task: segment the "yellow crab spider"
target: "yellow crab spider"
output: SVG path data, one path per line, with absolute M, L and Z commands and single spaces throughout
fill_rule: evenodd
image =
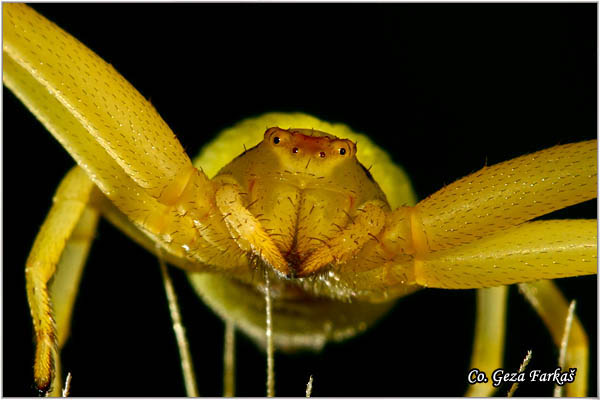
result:
M 431 223 L 427 221 L 427 215 L 434 215 L 430 214 L 419 215 L 414 213 L 407 208 L 400 209 L 391 215 L 389 209 L 385 204 L 379 203 L 384 201 L 379 191 L 377 186 L 372 183 L 368 172 L 366 172 L 359 166 L 354 170 L 347 168 L 340 170 L 343 175 L 332 175 L 337 178 L 329 183 L 329 187 L 336 184 L 340 185 L 353 185 L 358 181 L 357 187 L 350 186 L 350 193 L 358 192 L 371 200 L 361 200 L 354 198 L 352 194 L 348 195 L 347 191 L 340 189 L 333 190 L 327 189 L 323 192 L 324 188 L 317 183 L 307 183 L 303 181 L 294 182 L 293 186 L 302 187 L 307 193 L 314 190 L 313 205 L 323 203 L 324 216 L 326 214 L 334 219 L 338 217 L 344 219 L 343 222 L 336 222 L 334 226 L 339 226 L 340 236 L 328 237 L 325 233 L 317 234 L 316 242 L 322 243 L 325 242 L 325 245 L 317 246 L 308 243 L 313 239 L 313 236 L 303 235 L 299 233 L 286 237 L 285 233 L 282 229 L 278 232 L 267 231 L 261 232 L 261 226 L 266 225 L 268 230 L 277 228 L 268 224 L 268 220 L 261 225 L 251 218 L 257 219 L 256 213 L 252 214 L 245 211 L 254 200 L 249 201 L 245 200 L 244 204 L 240 206 L 239 193 L 235 191 L 235 185 L 242 183 L 239 181 L 236 183 L 225 178 L 214 191 L 214 201 L 210 195 L 206 202 L 200 202 L 197 208 L 200 212 L 178 207 L 185 203 L 180 196 L 187 196 L 186 191 L 194 187 L 188 182 L 194 182 L 194 179 L 203 179 L 202 175 L 189 168 L 177 170 L 178 161 L 176 157 L 182 157 L 183 152 L 177 151 L 161 155 L 144 148 L 145 144 L 151 147 L 158 146 L 159 142 L 154 141 L 138 146 L 125 146 L 127 152 L 134 153 L 139 152 L 152 154 L 149 160 L 137 156 L 131 157 L 120 153 L 122 145 L 119 141 L 128 139 L 123 137 L 123 139 L 117 137 L 109 138 L 98 136 L 98 143 L 92 142 L 82 144 L 81 140 L 86 136 L 76 136 L 68 137 L 69 129 L 65 132 L 61 132 L 62 123 L 56 120 L 48 121 L 54 118 L 56 114 L 44 112 L 47 105 L 51 111 L 60 110 L 59 118 L 70 118 L 74 121 L 70 113 L 65 113 L 66 109 L 71 110 L 76 117 L 78 122 L 83 125 L 81 118 L 85 119 L 85 126 L 91 131 L 102 134 L 102 129 L 97 130 L 98 123 L 107 123 L 105 116 L 97 116 L 100 120 L 96 120 L 94 111 L 79 111 L 76 103 L 80 101 L 85 104 L 86 98 L 77 97 L 71 98 L 70 91 L 75 89 L 70 84 L 85 76 L 76 75 L 72 76 L 69 72 L 73 72 L 77 67 L 68 71 L 55 69 L 57 63 L 52 61 L 53 48 L 55 51 L 57 48 L 53 46 L 37 46 L 37 44 L 47 44 L 42 40 L 47 40 L 47 35 L 41 34 L 41 38 L 39 37 L 32 41 L 30 34 L 37 35 L 41 26 L 42 20 L 30 13 L 24 8 L 17 6 L 9 6 L 5 12 L 4 44 L 5 64 L 4 76 L 5 82 L 19 97 L 24 98 L 26 103 L 30 100 L 29 107 L 35 112 L 38 118 L 45 119 L 46 126 L 61 139 L 68 149 L 71 146 L 72 154 L 75 158 L 79 158 L 80 164 L 91 171 L 95 174 L 94 179 L 99 179 L 96 183 L 104 190 L 104 194 L 108 197 L 115 196 L 115 203 L 123 210 L 136 218 L 139 226 L 146 230 L 146 234 L 160 241 L 167 252 L 166 258 L 176 265 L 188 268 L 189 266 L 181 261 L 182 257 L 174 258 L 183 255 L 182 250 L 188 254 L 190 251 L 190 245 L 186 239 L 179 243 L 173 230 L 165 229 L 173 222 L 164 216 L 169 214 L 169 210 L 176 210 L 177 215 L 174 219 L 182 219 L 195 213 L 203 217 L 192 218 L 192 223 L 196 230 L 206 229 L 202 226 L 204 217 L 216 218 L 216 214 L 226 218 L 233 218 L 232 222 L 227 220 L 223 230 L 223 237 L 228 237 L 227 232 L 239 248 L 245 251 L 240 253 L 235 246 L 231 248 L 231 254 L 226 254 L 229 258 L 232 254 L 239 259 L 247 258 L 247 254 L 252 253 L 255 257 L 251 257 L 253 262 L 261 263 L 261 261 L 272 267 L 276 273 L 272 278 L 282 277 L 281 282 L 300 282 L 304 289 L 310 291 L 317 291 L 316 295 L 325 296 L 361 298 L 369 301 L 380 300 L 385 296 L 392 297 L 396 296 L 407 291 L 413 291 L 410 286 L 407 290 L 406 286 L 415 283 L 428 286 L 446 286 L 453 282 L 453 287 L 475 287 L 513 283 L 524 281 L 531 279 L 550 278 L 562 276 L 559 270 L 554 270 L 554 275 L 542 274 L 535 273 L 533 276 L 508 276 L 508 280 L 496 281 L 497 276 L 493 275 L 494 284 L 492 284 L 476 274 L 469 276 L 473 279 L 462 280 L 450 270 L 445 270 L 444 267 L 439 268 L 436 273 L 435 267 L 432 276 L 432 268 L 428 268 L 430 264 L 435 264 L 439 259 L 439 257 L 446 257 L 444 265 L 447 265 L 447 260 L 456 260 L 456 255 L 450 250 L 441 248 L 437 249 L 436 246 L 444 247 L 449 242 L 455 241 L 461 251 L 467 251 L 469 246 L 470 239 L 465 239 L 464 231 L 455 227 L 448 229 L 441 227 L 445 235 L 450 235 L 450 239 L 444 241 L 435 239 L 436 231 L 438 235 L 440 231 L 432 228 L 437 223 Z M 285 158 L 287 164 L 290 166 L 296 165 L 291 172 L 299 171 L 300 156 L 303 156 L 303 152 L 316 151 L 315 161 L 312 162 L 311 168 L 315 168 L 315 164 L 320 168 L 326 170 L 335 171 L 339 170 L 338 165 L 345 165 L 346 160 L 352 159 L 356 150 L 352 142 L 342 139 L 337 139 L 330 137 L 318 132 L 321 123 L 325 128 L 321 129 L 336 133 L 341 136 L 338 131 L 343 132 L 345 137 L 351 136 L 351 133 L 345 134 L 344 127 L 330 127 L 325 124 L 306 117 L 299 117 L 291 123 L 282 119 L 290 117 L 275 116 L 271 115 L 260 121 L 263 125 L 270 118 L 272 126 L 280 125 L 290 127 L 298 126 L 305 127 L 317 128 L 317 131 L 311 131 L 280 129 L 272 129 L 265 132 L 264 141 L 262 145 L 253 150 L 248 151 L 249 155 L 263 154 L 257 159 L 261 160 L 268 159 L 267 154 L 279 154 L 274 151 L 281 151 Z M 36 362 L 37 372 L 36 378 L 39 386 L 43 388 L 48 386 L 52 371 L 45 363 L 56 356 L 44 350 L 44 343 L 48 343 L 47 348 L 53 346 L 52 341 L 52 334 L 44 324 L 48 325 L 47 314 L 43 312 L 36 311 L 36 307 L 44 307 L 44 299 L 43 286 L 45 281 L 48 277 L 41 276 L 50 271 L 52 262 L 45 259 L 44 254 L 54 258 L 61 253 L 61 249 L 54 250 L 42 244 L 44 240 L 53 239 L 48 243 L 53 244 L 56 238 L 54 235 L 58 235 L 70 229 L 59 230 L 57 234 L 47 235 L 42 233 L 39 237 L 38 245 L 34 248 L 29 266 L 30 269 L 28 282 L 34 317 L 34 324 L 38 324 L 37 329 L 39 341 L 38 344 L 38 357 Z M 568 184 L 564 187 L 575 186 L 581 184 L 584 189 L 578 189 L 587 194 L 583 195 L 577 191 L 569 192 L 569 195 L 563 199 L 559 205 L 554 204 L 548 209 L 536 210 L 534 214 L 527 214 L 527 218 L 521 217 L 519 220 L 518 211 L 513 217 L 513 224 L 521 222 L 534 216 L 543 214 L 553 209 L 557 209 L 584 199 L 594 197 L 596 184 L 595 177 L 595 144 L 587 144 L 588 155 L 594 149 L 593 156 L 581 156 L 578 152 L 571 156 L 571 162 L 567 161 L 565 169 L 567 176 L 574 177 L 582 174 L 578 173 L 569 172 L 569 166 L 576 164 L 586 164 L 585 160 L 589 160 L 588 164 L 583 167 L 587 174 L 582 181 L 574 185 Z M 565 222 L 546 222 L 530 223 L 524 224 L 515 229 L 529 232 L 531 235 L 530 229 L 534 230 L 538 227 L 547 227 L 553 224 L 560 224 L 560 242 L 571 238 L 576 235 L 565 235 L 565 229 L 582 229 L 580 225 L 590 224 L 594 223 L 594 229 L 588 229 L 584 235 L 585 243 L 573 243 L 574 246 L 579 248 L 583 247 L 585 252 L 585 260 L 583 269 L 577 269 L 579 264 L 569 262 L 569 265 L 573 265 L 575 270 L 568 272 L 566 275 L 591 274 L 596 272 L 595 261 L 591 264 L 594 265 L 585 270 L 585 266 L 590 264 L 589 258 L 593 258 L 595 254 L 595 221 L 582 222 L 574 222 L 576 228 L 569 228 L 569 223 Z M 143 215 L 144 210 L 138 207 L 130 207 L 132 203 L 124 202 L 120 202 L 122 199 L 120 195 L 124 187 L 126 191 L 131 189 L 136 196 L 146 197 L 140 204 L 154 204 L 155 201 L 158 209 L 166 209 L 167 213 L 155 212 L 145 213 L 142 218 L 138 218 L 140 211 Z M 317 274 L 322 278 L 328 276 L 317 273 L 327 268 L 331 263 L 341 268 L 332 268 L 333 275 L 341 278 L 344 284 L 332 290 L 328 289 L 328 285 L 321 286 L 315 285 L 307 277 L 313 274 Z M 66 190 L 69 197 L 74 191 L 78 196 L 86 195 L 85 186 L 90 193 L 98 190 L 93 186 L 84 184 L 87 178 L 77 172 L 73 172 L 65 181 L 65 188 L 70 182 L 75 182 L 75 190 Z M 251 194 L 253 189 L 262 196 L 269 193 L 278 194 L 285 193 L 286 187 L 263 189 L 260 188 L 262 182 L 257 178 L 258 184 L 253 179 L 251 174 L 250 177 L 242 175 L 236 179 L 241 179 Z M 100 209 L 110 217 L 112 214 L 113 222 L 124 226 L 123 220 L 115 209 L 102 201 L 98 199 L 99 203 L 91 202 L 92 215 L 95 209 Z M 390 193 L 394 186 L 384 183 L 387 174 L 376 173 L 377 165 L 374 164 L 373 174 L 382 176 L 378 179 L 381 185 L 387 188 L 388 200 L 395 206 L 410 202 L 410 198 L 400 199 Z M 482 246 L 487 243 L 494 249 L 500 249 L 505 247 L 506 239 L 499 234 L 506 233 L 502 231 L 487 239 L 492 242 L 485 242 L 486 239 L 478 239 L 477 244 L 477 248 L 478 254 L 481 254 Z M 73 204 L 78 204 L 78 202 L 61 201 L 60 192 L 53 213 L 60 213 L 61 207 L 66 211 L 63 211 L 65 216 L 74 215 L 78 218 L 86 214 L 78 214 Z M 273 204 L 281 205 L 276 200 L 271 200 L 270 208 L 268 202 L 262 205 L 263 211 L 273 213 L 271 220 L 276 216 L 289 214 L 289 210 L 279 209 Z M 53 80 L 50 76 L 54 72 L 59 71 L 67 73 L 74 81 L 69 83 L 64 77 L 59 80 L 60 85 L 56 85 L 55 89 L 50 90 Z M 569 150 L 583 145 L 572 145 L 554 149 L 554 151 L 560 150 L 556 163 L 564 162 L 569 159 Z M 368 264 L 369 261 L 372 264 L 376 274 L 360 281 L 355 281 L 355 276 L 365 273 L 362 269 L 364 264 Z M 333 212 L 326 208 L 331 206 L 337 203 L 341 204 L 342 200 L 347 201 L 349 205 L 345 210 L 343 218 L 341 214 Z M 392 261 L 391 265 L 386 265 L 379 275 L 377 271 L 379 267 L 372 261 L 375 256 L 380 260 L 384 259 Z M 162 171 L 160 178 L 157 178 L 157 170 L 164 167 L 170 172 L 172 178 L 170 183 L 163 180 Z M 203 252 L 198 252 L 198 256 L 203 257 L 207 254 L 217 259 L 222 256 L 211 252 L 212 247 L 205 245 Z M 295 335 L 289 336 L 284 335 L 279 340 L 278 345 L 282 347 L 290 344 L 289 340 L 295 340 Z M 56 220 L 59 226 L 69 220 L 69 218 L 52 218 L 52 212 L 45 226 L 53 226 L 52 220 Z M 212 261 L 214 265 L 229 268 L 237 264 L 227 258 L 226 262 L 220 261 Z M 50 54 L 44 54 L 44 57 L 38 58 L 32 65 L 32 61 L 27 59 L 25 55 L 37 54 L 39 57 L 40 51 L 47 52 L 50 48 Z M 410 220 L 411 224 L 407 232 L 402 232 L 408 228 L 397 225 L 395 221 L 403 219 Z M 270 166 L 266 166 L 255 173 L 261 176 L 267 176 L 272 172 Z M 99 83 L 89 88 L 82 86 L 83 93 L 93 90 L 104 90 Z M 306 225 L 303 229 L 307 230 L 306 226 L 310 226 L 315 232 L 319 232 L 319 223 L 311 220 L 311 223 Z M 238 168 L 229 167 L 233 177 L 240 171 L 246 171 L 253 169 L 249 167 L 240 169 Z M 252 165 L 259 164 L 256 160 L 252 161 L 247 157 L 240 157 L 237 162 L 240 163 L 248 162 Z M 109 166 L 113 164 L 120 166 L 113 170 L 107 175 L 102 175 L 102 171 Z M 240 272 L 238 276 L 241 280 L 250 280 L 255 279 L 255 276 L 247 277 L 248 273 Z M 400 262 L 396 257 L 402 256 L 404 253 L 410 260 L 406 268 L 404 261 Z M 61 39 L 65 37 L 55 27 L 48 25 L 49 32 L 59 34 Z M 300 160 L 304 170 L 308 169 L 310 157 Z M 434 196 L 420 206 L 422 209 L 427 210 L 426 203 L 430 204 L 436 200 Z M 527 239 L 523 239 L 529 236 L 526 234 L 518 236 L 520 244 L 527 244 Z M 9 15 L 12 8 L 15 14 L 25 13 L 21 18 L 13 19 L 14 17 Z M 484 228 L 478 227 L 475 231 L 478 236 L 483 229 L 490 230 L 490 224 L 486 224 Z M 214 202 L 214 206 L 203 213 L 201 208 L 210 203 Z M 146 108 L 143 112 L 153 113 L 154 111 L 146 103 L 142 102 Z M 438 271 L 445 271 L 446 276 L 444 280 L 439 279 Z M 25 46 L 25 42 L 30 43 L 35 43 L 39 51 L 33 48 Z M 49 96 L 45 91 L 34 90 L 45 86 L 53 96 Z M 63 110 L 58 102 L 70 102 L 68 107 Z M 86 61 L 90 62 L 91 58 L 86 58 L 82 64 L 73 63 L 81 67 L 87 65 Z M 115 115 L 109 113 L 110 111 L 106 110 L 109 116 L 108 123 L 115 119 Z M 550 152 L 540 153 L 539 159 L 544 160 Z M 201 188 L 211 187 L 211 184 L 207 181 L 198 187 Z M 203 240 L 210 242 L 215 238 L 209 235 L 208 237 L 202 236 Z M 492 264 L 502 272 L 502 267 L 498 261 Z M 124 126 L 127 128 L 127 124 L 118 123 L 119 128 L 111 127 L 117 131 Z M 129 232 L 140 241 L 147 240 L 140 238 L 139 233 L 133 233 Z M 134 117 L 134 122 L 129 121 L 129 128 L 136 126 L 137 121 Z M 551 326 L 553 321 L 561 321 L 553 315 L 549 319 Z M 99 96 L 105 100 L 104 97 L 116 94 L 107 92 Z M 114 174 L 124 174 L 123 170 L 128 173 L 114 180 Z M 313 206 L 306 209 L 308 216 L 312 215 Z M 90 74 L 90 79 L 100 78 L 101 75 L 95 74 Z M 414 245 L 406 245 L 401 243 L 408 240 L 413 241 Z M 59 335 L 65 335 L 67 331 L 64 328 L 61 332 L 59 323 Z M 58 56 L 59 61 L 65 58 L 68 52 Z M 551 258 L 553 263 L 561 260 L 553 255 Z M 126 84 L 119 76 L 115 76 L 119 83 Z M 290 203 L 293 210 L 294 200 L 293 196 L 289 195 L 291 199 Z M 547 178 L 543 176 L 538 180 L 541 182 L 546 182 Z M 551 290 L 552 286 L 546 286 L 549 284 L 543 284 L 540 289 L 545 287 Z M 172 148 L 177 148 L 177 144 L 173 143 L 169 143 L 165 146 L 176 146 Z M 454 186 L 451 185 L 444 190 L 448 193 Z M 170 159 L 172 155 L 176 160 L 172 166 Z M 27 21 L 31 22 L 33 20 L 37 23 L 27 26 Z M 27 89 L 29 83 L 33 84 L 33 90 Z M 361 148 L 369 149 L 369 146 L 363 143 Z M 104 157 L 101 162 L 97 162 L 96 157 Z M 474 181 L 469 184 L 477 187 L 478 182 Z M 546 240 L 543 245 L 546 246 L 553 241 Z M 496 168 L 502 167 L 492 167 L 484 171 L 492 171 Z M 558 329 L 558 326 L 553 326 L 554 335 Z M 347 277 L 348 269 L 352 270 L 351 276 Z M 235 275 L 239 272 L 235 270 L 228 272 Z M 83 224 L 83 227 L 90 227 L 94 224 Z M 357 212 L 361 204 L 364 204 L 364 208 Z M 420 224 L 424 227 L 415 230 L 413 227 L 418 227 Z M 132 89 L 128 89 L 122 94 L 128 94 Z M 274 238 L 278 236 L 284 238 L 277 241 Z M 41 103 L 35 103 L 40 99 L 35 96 L 41 96 Z M 66 45 L 67 49 L 75 49 L 70 45 Z M 219 208 L 220 214 L 215 212 L 215 207 Z M 354 244 L 346 245 L 345 243 L 350 242 L 350 238 Z M 461 220 L 472 222 L 469 218 L 465 218 Z M 258 231 L 260 241 L 255 239 Z M 275 243 L 274 247 L 269 245 L 269 241 Z M 537 237 L 540 233 L 533 233 L 533 237 Z M 156 158 L 154 165 L 152 159 L 156 154 Z M 248 196 L 247 192 L 243 192 L 242 196 Z M 519 210 L 518 205 L 511 210 Z M 497 229 L 501 230 L 507 226 L 501 226 Z M 548 229 L 543 229 L 544 233 L 549 233 Z M 217 222 L 208 225 L 218 226 Z M 282 249 L 293 250 L 288 252 L 282 251 Z M 359 315 L 360 318 L 367 318 L 366 314 L 363 316 Z M 56 312 L 64 309 L 57 307 Z M 459 212 L 455 208 L 451 213 Z M 582 344 L 574 340 L 575 345 Z M 582 390 L 580 384 L 576 390 Z M 92 160 L 86 159 L 91 154 Z M 303 332 L 296 332 L 301 337 Z M 467 233 L 472 235 L 473 231 L 467 231 Z M 358 265 L 357 260 L 364 261 Z M 119 97 L 120 100 L 125 100 L 125 97 Z M 97 177 L 105 176 L 106 180 Z M 205 191 L 202 189 L 197 190 L 201 193 Z M 534 200 L 539 203 L 544 203 L 540 200 Z M 86 56 L 93 57 L 90 52 Z M 257 137 L 254 129 L 253 137 Z M 249 234 L 247 230 L 249 226 L 251 230 Z M 105 198 L 98 194 L 99 199 Z M 133 109 L 140 111 L 141 107 Z M 400 182 L 397 177 L 394 182 Z M 443 191 L 437 196 L 443 196 Z M 447 232 L 457 232 L 456 235 Z M 545 297 L 541 295 L 542 303 Z M 506 171 L 500 169 L 501 174 Z M 508 186 L 512 182 L 505 182 Z M 337 196 L 341 192 L 344 196 Z M 261 206 L 261 202 L 254 203 Z M 292 240 L 287 244 L 285 240 Z M 285 262 L 282 262 L 281 258 L 285 258 Z M 109 68 L 105 71 L 114 71 Z M 511 215 L 502 213 L 502 216 Z M 299 243 L 293 244 L 296 239 Z M 331 315 L 326 318 L 333 319 Z M 574 393 L 577 394 L 582 392 L 575 391 Z M 69 53 L 72 57 L 75 53 Z M 50 73 L 50 75 L 44 75 L 44 73 Z M 118 102 L 112 104 L 118 106 Z M 165 125 L 163 129 L 165 129 L 169 132 Z M 169 139 L 173 135 L 167 135 Z M 342 164 L 330 164 L 336 162 Z M 164 173 L 168 177 L 170 173 Z M 332 176 L 329 172 L 326 176 Z M 362 214 L 369 216 L 364 218 Z M 455 268 L 461 268 L 458 264 Z M 322 165 L 316 164 L 321 161 Z M 161 122 L 158 118 L 154 120 Z M 206 163 L 204 168 L 208 169 Z M 357 166 L 359 164 L 348 164 Z M 533 175 L 529 174 L 526 176 L 530 177 Z M 19 31 L 19 27 L 21 28 L 26 27 Z M 138 140 L 143 139 L 134 139 L 134 142 Z M 371 257 L 368 256 L 371 250 Z M 57 316 L 60 322 L 61 317 Z M 334 325 L 334 332 L 337 327 Z M 14 27 L 14 31 L 9 30 Z M 106 84 L 110 87 L 110 82 Z M 50 104 L 55 101 L 55 105 Z M 144 121 L 143 116 L 140 121 Z M 295 125 L 295 123 L 300 123 L 300 125 Z M 101 150 L 100 146 L 106 150 Z M 488 204 L 483 204 L 484 208 Z M 546 235 L 544 239 L 549 239 Z M 565 240 L 564 236 L 569 236 Z M 248 260 L 244 262 L 248 265 Z M 40 299 L 35 299 L 37 295 Z M 254 139 L 255 143 L 259 140 Z M 190 231 L 195 232 L 194 228 Z M 20 83 L 24 85 L 19 87 Z M 373 162 L 377 161 L 376 157 Z M 468 181 L 462 180 L 463 183 Z M 131 92 L 138 96 L 135 92 Z M 103 107 L 95 107 L 98 109 Z M 83 157 L 84 161 L 80 161 Z M 123 171 L 119 171 L 122 167 Z M 556 197 L 560 198 L 560 194 Z M 277 208 L 277 212 L 273 211 Z M 214 283 L 211 287 L 215 287 Z M 19 39 L 24 38 L 24 41 Z M 360 144 L 358 149 L 361 149 Z M 593 190 L 589 189 L 591 186 Z M 342 267 L 349 267 L 345 269 Z

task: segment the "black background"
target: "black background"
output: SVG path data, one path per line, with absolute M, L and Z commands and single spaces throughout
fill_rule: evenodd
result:
M 410 172 L 420 198 L 481 167 L 557 144 L 596 137 L 596 4 L 387 4 L 365 5 L 310 4 L 40 5 L 34 7 L 75 36 L 117 68 L 145 96 L 149 98 L 192 155 L 221 128 L 266 111 L 303 111 L 331 121 L 345 122 L 358 131 L 368 133 Z M 64 365 L 73 372 L 72 395 L 173 396 L 184 395 L 177 354 L 157 261 L 103 221 L 91 252 L 74 315 L 72 336 L 64 351 Z M 302 396 L 310 373 L 314 375 L 314 396 L 357 395 L 420 396 L 461 395 L 465 389 L 474 321 L 475 291 L 426 290 L 401 300 L 393 312 L 374 329 L 347 343 L 330 345 L 320 355 L 276 356 L 276 390 L 279 395 Z M 34 237 L 49 208 L 54 189 L 73 162 L 66 152 L 5 89 L 3 151 L 4 396 L 35 395 L 32 385 L 33 335 L 26 302 L 23 266 Z M 223 324 L 197 299 L 180 271 L 171 270 L 180 296 L 202 395 L 221 395 Z M 517 369 L 528 348 L 534 350 L 530 368 L 554 369 L 558 354 L 538 317 L 514 288 L 510 289 L 505 364 L 508 370 Z M 578 299 L 577 310 L 591 339 L 590 395 L 596 395 L 597 290 L 595 277 L 562 279 L 559 283 L 569 299 Z M 237 394 L 264 395 L 265 357 L 248 340 L 238 335 Z M 596 201 L 559 212 L 559 216 L 596 218 Z M 551 395 L 553 385 L 523 384 L 518 395 Z

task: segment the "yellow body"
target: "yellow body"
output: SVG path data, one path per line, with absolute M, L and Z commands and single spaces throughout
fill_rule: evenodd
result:
M 261 323 L 253 312 L 262 309 L 262 275 L 255 270 L 265 268 L 273 279 L 274 321 L 287 321 L 274 328 L 279 348 L 320 347 L 328 339 L 342 339 L 359 332 L 389 308 L 391 300 L 425 287 L 456 288 L 481 288 L 596 273 L 596 220 L 527 222 L 532 218 L 596 197 L 596 141 L 559 146 L 487 168 L 451 184 L 413 207 L 415 197 L 403 172 L 392 165 L 383 151 L 362 140 L 357 148 L 346 126 L 324 127 L 328 124 L 304 115 L 269 115 L 246 121 L 211 144 L 194 164 L 154 108 L 111 67 L 59 28 L 21 4 L 4 7 L 4 82 L 66 148 L 79 165 L 67 176 L 27 262 L 28 293 L 37 341 L 35 376 L 37 387 L 46 391 L 56 377 L 57 351 L 66 336 L 74 294 L 68 295 L 59 313 L 52 310 L 49 290 L 62 292 L 73 274 L 48 284 L 62 264 L 83 265 L 99 212 L 150 251 L 160 248 L 168 262 L 192 273 L 191 281 L 216 311 L 261 341 Z M 247 151 L 225 166 L 219 146 L 228 146 L 228 135 L 234 135 L 237 143 L 246 142 L 249 130 L 265 139 L 247 142 Z M 76 241 L 79 230 L 85 231 L 84 248 L 69 262 L 63 247 L 52 244 L 49 238 L 60 237 L 62 245 Z M 237 288 L 260 304 L 237 314 L 228 291 Z M 586 392 L 583 377 L 568 393 L 580 395 Z M 571 343 L 578 349 L 585 345 L 585 336 L 575 328 L 579 338 Z M 502 352 L 494 336 L 485 343 L 495 348 L 493 358 Z M 571 361 L 588 362 L 576 350 Z M 491 302 L 503 309 L 503 294 Z M 351 313 L 355 319 L 337 318 Z M 370 171 L 359 163 L 374 166 Z M 550 329 L 556 339 L 558 329 Z

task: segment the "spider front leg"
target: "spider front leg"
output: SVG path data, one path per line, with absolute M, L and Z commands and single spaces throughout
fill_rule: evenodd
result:
M 584 142 L 557 146 L 483 169 L 448 186 L 421 202 L 411 211 L 411 228 L 415 253 L 415 282 L 423 286 L 450 288 L 465 288 L 486 287 L 596 273 L 597 220 L 554 220 L 526 222 L 531 219 L 574 204 L 595 198 L 597 193 L 597 140 Z
M 567 305 L 559 291 L 550 283 L 525 283 L 544 279 L 597 274 L 597 220 L 551 220 L 526 222 L 533 218 L 596 197 L 597 179 L 596 140 L 559 146 L 483 169 L 448 186 L 411 208 L 400 208 L 390 215 L 386 229 L 381 235 L 382 247 L 411 255 L 411 259 L 396 263 L 391 269 L 412 272 L 412 283 L 421 286 L 453 289 L 466 288 L 481 288 L 520 283 L 527 296 L 547 325 L 556 342 L 563 328 Z M 585 381 L 587 374 L 586 338 L 579 322 L 575 319 L 571 336 L 573 343 L 567 350 L 568 367 L 577 367 L 581 372 L 581 380 Z M 568 386 L 568 395 L 585 396 L 586 382 Z M 503 307 L 502 300 L 496 300 L 492 307 Z M 390 280 L 388 284 L 392 287 L 398 283 Z M 474 360 L 481 356 L 475 353 Z
M 455 289 L 490 287 L 531 281 L 597 273 L 596 258 L 597 220 L 551 220 L 527 222 L 531 219 L 597 197 L 597 140 L 583 142 L 558 146 L 488 167 L 451 184 L 420 202 L 414 207 L 402 207 L 389 214 L 385 228 L 379 235 L 382 251 L 399 260 L 392 261 L 392 269 L 405 271 L 410 283 L 422 286 Z M 387 286 L 391 287 L 397 282 L 388 282 Z
M 35 369 L 36 386 L 45 392 L 57 377 L 58 349 L 66 336 L 69 312 L 61 318 L 62 305 L 52 310 L 51 299 L 49 283 L 53 277 L 56 285 L 63 270 L 60 257 L 72 259 L 65 242 L 79 231 L 79 221 L 84 221 L 81 228 L 88 233 L 88 248 L 97 215 L 88 216 L 86 197 L 97 192 L 101 202 L 109 201 L 114 206 L 107 212 L 109 217 L 135 239 L 148 248 L 152 242 L 165 250 L 165 259 L 182 268 L 205 270 L 208 264 L 247 276 L 247 256 L 233 240 L 215 203 L 215 187 L 202 172 L 195 169 L 180 143 L 150 103 L 110 65 L 101 59 L 77 40 L 25 5 L 14 3 L 3 7 L 3 81 L 65 148 L 80 166 L 64 182 L 80 181 L 68 190 L 67 199 L 75 193 L 82 198 L 76 202 L 58 199 L 37 240 L 27 265 L 28 292 L 37 342 Z M 67 262 L 74 267 L 63 282 L 73 279 L 81 269 L 85 256 L 83 249 L 79 249 L 78 260 Z M 67 285 L 62 286 L 56 293 L 67 293 Z M 67 321 L 63 330 L 58 319 Z M 53 319 L 57 318 L 58 334 Z M 94 206 L 91 214 L 98 214 Z
M 30 254 L 27 260 L 25 269 L 27 293 L 36 337 L 36 348 L 34 368 L 34 378 L 38 388 L 42 393 L 52 389 L 52 394 L 60 395 L 61 379 L 58 351 L 62 348 L 69 334 L 71 315 L 82 270 L 94 236 L 99 214 L 97 208 L 91 203 L 99 195 L 98 191 L 82 169 L 75 167 L 64 178 L 54 197 L 54 203 L 37 236 Z
M 136 228 L 162 247 L 169 256 L 178 260 L 177 266 L 190 266 L 195 263 L 194 270 L 204 269 L 207 263 L 228 270 L 243 270 L 247 263 L 247 254 L 234 242 L 215 202 L 216 187 L 203 172 L 195 169 L 178 140 L 150 103 L 112 67 L 71 36 L 23 4 L 10 4 L 3 8 L 4 25 L 3 30 L 3 81 L 36 116 L 65 148 L 99 189 Z

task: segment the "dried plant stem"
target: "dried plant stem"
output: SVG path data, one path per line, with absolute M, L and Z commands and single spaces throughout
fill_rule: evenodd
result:
M 569 337 L 574 316 L 575 300 L 570 303 L 565 322 L 565 326 L 561 342 L 558 363 L 558 365 L 562 371 L 565 367 L 566 355 Z M 560 385 L 556 384 L 554 390 L 553 397 L 561 397 L 563 391 Z
M 532 351 L 530 350 L 529 350 L 526 355 L 526 356 L 521 365 L 518 371 L 519 374 L 523 372 L 527 366 L 531 359 L 532 355 Z M 519 385 L 516 381 L 511 387 L 507 395 L 507 397 L 513 397 L 513 396 Z
M 306 390 L 306 394 L 305 396 L 306 398 L 310 398 L 312 393 L 313 380 L 313 376 L 311 375 L 307 384 Z
M 62 397 L 69 397 L 70 393 L 71 383 L 72 376 L 70 372 L 68 372 L 65 382 L 64 389 L 63 387 L 62 393 Z
M 267 358 L 267 397 L 275 397 L 274 382 L 274 350 L 272 332 L 272 309 L 270 291 L 270 281 L 267 268 L 265 271 L 265 283 L 266 319 L 266 336 Z

